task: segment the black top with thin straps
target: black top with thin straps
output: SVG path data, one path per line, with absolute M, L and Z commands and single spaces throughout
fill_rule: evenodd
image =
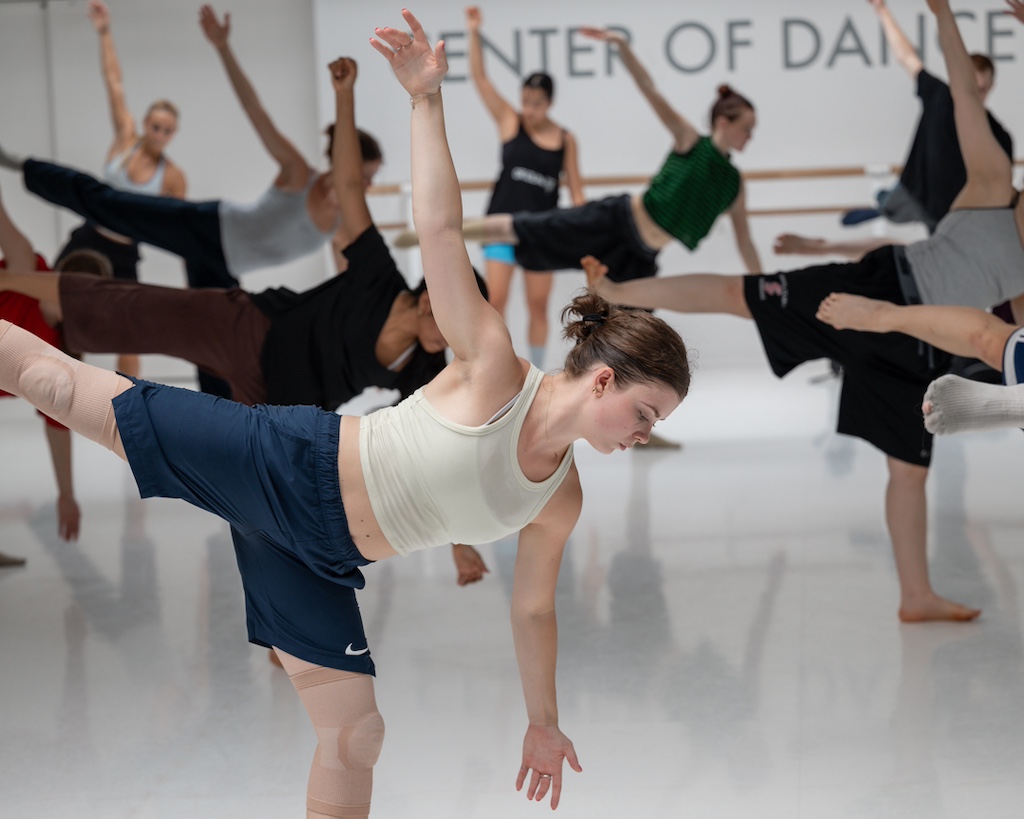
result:
M 554 150 L 542 149 L 528 135 L 520 117 L 518 133 L 502 146 L 502 171 L 494 187 L 487 213 L 513 213 L 519 211 L 540 211 L 549 210 L 557 206 L 559 191 L 559 179 L 564 163 L 565 147 L 564 130 L 562 146 Z

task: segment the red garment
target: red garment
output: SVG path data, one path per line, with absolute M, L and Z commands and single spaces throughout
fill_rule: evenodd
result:
M 22 294 L 8 291 L 0 291 L 0 319 L 4 319 L 34 334 L 47 343 L 58 348 L 62 346 L 59 332 L 47 324 L 40 310 L 38 301 Z M 50 272 L 51 269 L 40 255 L 36 254 L 36 270 L 42 272 Z M 39 413 L 48 425 L 61 429 L 66 428 L 41 412 Z M 6 259 L 0 259 L 0 269 L 7 269 Z M 9 397 L 10 394 L 0 390 L 0 397 Z

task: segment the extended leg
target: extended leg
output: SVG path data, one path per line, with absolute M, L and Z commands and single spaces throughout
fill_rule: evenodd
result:
M 645 278 L 616 283 L 606 278 L 607 268 L 592 257 L 585 257 L 582 262 L 591 287 L 600 295 L 612 303 L 651 309 L 661 308 L 684 313 L 722 313 L 748 319 L 752 317 L 744 296 L 743 276 L 710 274 L 691 274 L 658 278 Z
M 1003 370 L 1003 351 L 1015 328 L 996 316 L 972 307 L 929 305 L 901 305 L 844 293 L 833 293 L 821 303 L 817 315 L 820 320 L 840 330 L 847 329 L 879 333 L 898 332 L 906 334 L 953 354 L 980 359 L 997 370 Z
M 126 458 L 111 403 L 112 399 L 132 386 L 132 382 L 114 373 L 79 362 L 47 344 L 32 334 L 0 319 L 0 389 L 23 397 L 44 413 L 78 433 L 110 449 L 122 458 Z
M 898 616 L 905 622 L 914 622 L 938 620 L 968 621 L 977 618 L 981 611 L 957 604 L 938 596 L 931 587 L 927 562 L 927 511 L 925 485 L 928 472 L 927 468 L 888 457 L 889 480 L 885 498 L 886 516 L 900 585 L 901 603 Z
M 206 260 L 221 267 L 225 265 L 221 243 L 217 202 L 199 203 L 158 196 L 151 196 L 115 190 L 92 177 L 62 166 L 30 159 L 24 162 L 23 171 L 26 189 L 53 203 L 71 209 L 89 220 L 130 238 L 156 246 L 190 260 Z
M 381 750 L 384 733 L 384 723 L 376 707 L 372 676 L 318 666 L 274 649 L 305 707 L 319 739 L 312 765 L 307 789 L 307 819 L 323 819 L 341 817 L 352 819 L 369 816 L 372 791 L 372 770 Z

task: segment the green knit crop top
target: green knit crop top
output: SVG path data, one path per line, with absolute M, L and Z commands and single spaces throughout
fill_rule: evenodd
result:
M 740 188 L 740 175 L 728 157 L 719 152 L 709 138 L 705 136 L 687 153 L 670 153 L 643 196 L 643 205 L 656 224 L 693 250 L 708 233 L 718 216 L 729 208 L 738 195 Z

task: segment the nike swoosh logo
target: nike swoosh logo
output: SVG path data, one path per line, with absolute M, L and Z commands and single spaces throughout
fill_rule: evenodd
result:
M 369 649 L 368 647 L 363 648 L 359 650 L 354 650 L 353 645 L 349 643 L 345 651 L 345 655 L 355 656 L 362 655 L 368 653 Z

